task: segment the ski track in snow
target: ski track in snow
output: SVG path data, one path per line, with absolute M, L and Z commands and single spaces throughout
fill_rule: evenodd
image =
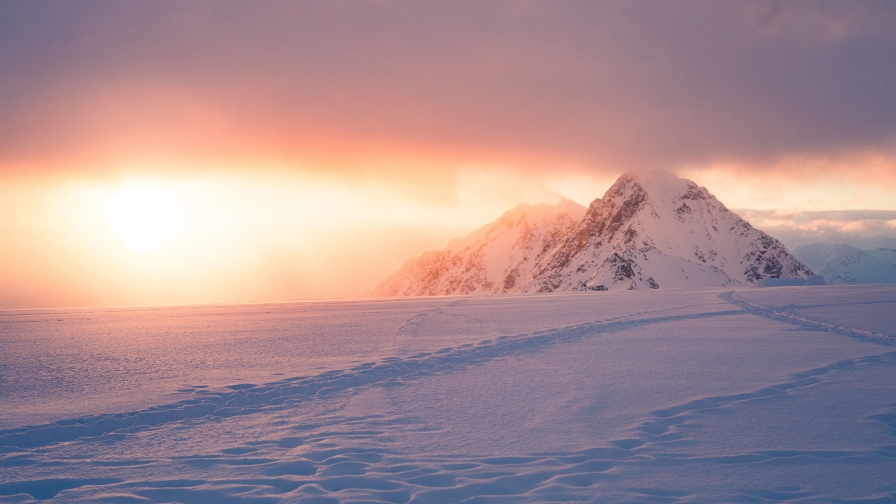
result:
M 442 373 L 454 373 L 506 357 L 544 351 L 549 348 L 645 326 L 716 319 L 748 314 L 812 331 L 833 333 L 876 345 L 896 346 L 896 335 L 816 321 L 790 313 L 787 307 L 770 308 L 745 300 L 733 291 L 720 294 L 734 309 L 672 315 L 653 310 L 592 322 L 448 347 L 403 358 L 393 357 L 309 376 L 300 376 L 264 384 L 232 384 L 227 392 L 197 389 L 189 399 L 138 411 L 82 417 L 42 425 L 0 430 L 0 502 L 39 500 L 125 502 L 275 502 L 286 501 L 451 502 L 590 501 L 623 502 L 710 502 L 706 495 L 676 488 L 675 475 L 709 471 L 721 475 L 718 482 L 705 480 L 706 488 L 717 485 L 715 496 L 729 502 L 896 502 L 896 441 L 870 449 L 759 450 L 714 456 L 690 452 L 705 419 L 734 414 L 751 405 L 786 399 L 848 373 L 896 365 L 896 350 L 844 359 L 793 374 L 789 379 L 740 393 L 701 397 L 652 411 L 630 429 L 632 435 L 576 451 L 493 456 L 408 454 L 392 447 L 402 432 L 424 429 L 396 412 L 345 413 L 346 398 L 379 387 L 413 386 L 414 381 Z M 820 494 L 810 485 L 789 484 L 746 488 L 728 487 L 724 475 L 748 466 L 752 471 L 790 471 L 808 466 L 820 474 L 863 473 L 878 484 L 864 495 L 845 498 Z M 178 452 L 176 437 L 201 436 L 190 431 L 226 429 L 227 422 L 240 422 L 227 447 L 217 450 L 191 445 Z M 165 457 L 128 458 L 119 455 L 120 443 L 158 443 Z M 896 439 L 896 402 L 865 419 Z M 446 314 L 437 308 L 416 313 L 399 331 L 416 332 L 429 314 Z M 645 485 L 628 485 L 631 476 Z M 668 479 L 653 475 L 669 471 Z
M 769 319 L 792 324 L 804 329 L 827 332 L 832 332 L 853 338 L 861 341 L 890 346 L 896 346 L 896 335 L 875 331 L 864 330 L 815 320 L 797 315 L 791 312 L 797 308 L 802 309 L 819 307 L 836 306 L 829 304 L 803 305 L 778 308 L 767 308 L 738 297 L 734 290 L 720 295 L 722 299 L 742 308 L 752 314 Z M 892 301 L 872 301 L 874 302 L 843 303 L 838 306 L 847 306 L 851 304 L 879 304 L 892 303 Z
M 632 327 L 737 314 L 742 310 L 731 310 L 688 315 L 667 316 L 630 320 L 611 320 L 582 324 L 517 336 L 502 336 L 495 339 L 422 353 L 406 358 L 386 358 L 379 362 L 365 363 L 347 370 L 332 370 L 310 377 L 295 377 L 262 385 L 250 384 L 236 384 L 228 386 L 229 392 L 197 390 L 199 397 L 138 411 L 78 418 L 60 421 L 50 424 L 0 431 L 0 447 L 33 447 L 105 434 L 122 429 L 135 430 L 183 420 L 209 417 L 227 417 L 257 413 L 266 410 L 293 406 L 297 402 L 382 382 L 417 378 L 434 373 L 454 370 L 524 351 L 536 351 L 547 346 L 574 341 L 602 333 L 623 331 Z

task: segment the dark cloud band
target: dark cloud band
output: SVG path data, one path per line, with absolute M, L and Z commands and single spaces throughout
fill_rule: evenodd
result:
M 715 161 L 761 163 L 792 153 L 826 156 L 846 151 L 894 152 L 896 135 L 896 4 L 889 2 L 491 2 L 348 2 L 106 2 L 38 2 L 0 3 L 0 168 L 53 153 L 59 156 L 98 149 L 143 156 L 176 153 L 219 154 L 277 152 L 298 156 L 325 140 L 336 145 L 383 142 L 474 157 L 483 153 L 575 161 L 614 170 L 645 166 L 674 166 Z

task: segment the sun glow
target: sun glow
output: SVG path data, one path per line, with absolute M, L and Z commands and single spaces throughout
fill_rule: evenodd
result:
M 181 224 L 181 213 L 173 192 L 149 184 L 135 184 L 127 187 L 112 195 L 105 204 L 106 215 L 112 231 L 131 249 L 140 253 L 151 253 L 164 244 Z

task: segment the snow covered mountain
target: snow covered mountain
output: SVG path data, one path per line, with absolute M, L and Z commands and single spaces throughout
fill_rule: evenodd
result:
M 533 292 L 753 285 L 766 278 L 788 278 L 805 279 L 813 276 L 812 271 L 787 252 L 780 242 L 757 229 L 729 210 L 704 188 L 666 171 L 622 175 L 603 197 L 592 202 L 587 211 L 569 200 L 556 205 L 520 206 L 463 239 L 454 241 L 443 251 L 431 252 L 408 262 L 376 288 L 373 295 L 390 296 L 466 294 L 484 292 Z
M 375 289 L 374 295 L 382 297 L 518 292 L 528 278 L 535 263 L 565 241 L 584 215 L 586 208 L 569 200 L 564 200 L 556 205 L 539 204 L 533 205 L 521 204 L 501 216 L 498 220 L 479 229 L 464 238 L 452 240 L 445 250 L 428 252 L 418 258 L 410 260 Z
M 536 266 L 528 291 L 631 289 L 669 287 L 751 285 L 765 278 L 808 278 L 812 272 L 787 252 L 780 242 L 752 226 L 727 208 L 705 189 L 664 170 L 642 174 L 626 174 L 620 177 L 601 199 L 595 200 L 572 236 L 547 260 Z
M 827 284 L 857 284 L 896 283 L 896 250 L 885 248 L 877 248 L 870 250 L 865 250 L 842 244 L 817 243 L 798 246 L 794 250 L 794 255 L 824 278 Z

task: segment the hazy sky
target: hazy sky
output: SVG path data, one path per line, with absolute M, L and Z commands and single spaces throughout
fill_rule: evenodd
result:
M 896 233 L 893 213 L 859 214 L 859 210 L 896 211 L 896 2 L 527 2 L 85 2 L 1 1 L 0 10 L 0 307 L 261 300 L 359 295 L 405 259 L 489 221 L 519 202 L 555 201 L 563 195 L 586 205 L 626 169 L 664 167 L 710 188 L 728 207 L 744 209 L 794 242 L 816 237 L 890 244 Z M 109 215 L 109 203 L 141 183 L 170 199 L 177 224 L 153 251 L 128 249 Z

